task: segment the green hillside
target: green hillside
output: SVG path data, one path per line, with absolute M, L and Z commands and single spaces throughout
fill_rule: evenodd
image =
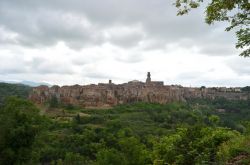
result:
M 162 105 L 156 104 L 138 103 L 134 104 L 117 106 L 111 109 L 82 109 L 74 106 L 51 108 L 43 108 L 43 117 L 39 111 L 41 111 L 28 101 L 15 98 L 8 98 L 0 111 L 0 164 L 67 164 L 112 165 L 122 164 L 127 165 L 139 165 L 152 164 L 156 165 L 171 164 L 237 164 L 250 164 L 250 120 L 249 116 L 244 115 L 250 108 L 247 101 L 234 103 L 234 108 L 239 108 L 238 111 L 222 112 L 217 111 L 218 106 L 222 106 L 226 109 L 226 105 L 231 102 L 222 100 L 212 101 L 194 101 L 186 103 L 174 103 Z M 226 123 L 227 120 L 231 121 L 231 124 Z
M 20 84 L 14 84 L 4 83 L 0 82 L 0 106 L 3 103 L 4 99 L 10 96 L 14 96 L 22 98 L 27 98 L 29 93 L 30 92 L 32 88 L 28 86 Z

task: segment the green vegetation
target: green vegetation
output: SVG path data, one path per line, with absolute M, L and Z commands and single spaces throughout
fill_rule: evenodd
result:
M 27 101 L 21 99 L 15 98 L 8 98 L 4 106 L 0 111 L 0 164 L 21 164 L 31 162 L 30 158 L 32 154 L 32 147 L 36 140 L 36 138 L 43 126 L 43 121 L 45 121 L 43 117 L 39 115 L 39 110 L 31 103 Z
M 250 86 L 245 86 L 247 87 L 244 87 L 243 86 L 242 91 L 246 92 L 250 92 Z
M 220 119 L 219 124 L 224 127 L 230 128 L 236 130 L 240 132 L 245 132 L 247 128 L 246 127 L 247 124 L 250 120 L 250 112 L 249 114 L 250 108 L 250 100 L 244 101 L 237 101 L 229 100 L 231 101 L 221 98 L 220 99 L 210 100 L 191 100 L 190 99 L 189 104 L 195 105 L 195 108 L 199 108 L 202 109 L 202 113 L 208 115 L 215 115 L 219 117 Z
M 250 56 L 250 27 L 249 29 L 250 21 L 250 5 L 249 0 L 212 0 L 207 3 L 207 1 L 201 0 L 176 0 L 175 6 L 179 9 L 178 14 L 178 15 L 182 15 L 188 13 L 191 9 L 196 8 L 200 6 L 200 4 L 204 2 L 207 6 L 206 7 L 205 13 L 206 13 L 205 19 L 206 23 L 211 24 L 218 21 L 227 22 L 229 22 L 230 26 L 226 28 L 226 31 L 235 30 L 238 41 L 236 44 L 236 48 L 241 48 L 242 50 L 241 56 L 248 57 Z
M 50 100 L 48 104 L 50 108 L 57 108 L 59 105 L 58 101 L 56 97 L 57 96 L 53 96 Z
M 0 83 L 0 107 L 3 103 L 5 98 L 7 98 L 9 96 L 16 96 L 22 98 L 27 98 L 30 91 L 31 91 L 31 87 L 25 85 L 19 84 L 12 84 L 4 83 Z
M 141 103 L 117 106 L 111 109 L 102 110 L 96 109 L 82 109 L 71 105 L 63 108 L 57 108 L 63 106 L 50 107 L 43 117 L 39 114 L 39 110 L 33 104 L 28 101 L 16 98 L 8 98 L 0 110 L 0 164 L 64 164 L 117 165 L 115 164 L 133 165 L 156 164 L 154 165 L 169 164 L 222 164 L 239 162 L 242 164 L 249 164 L 250 160 L 250 121 L 250 116 L 246 113 L 250 110 L 249 101 L 228 101 L 223 99 L 209 100 L 191 100 L 186 103 L 172 103 L 164 105 Z M 217 109 L 223 109 L 226 110 L 222 112 Z M 230 120 L 231 124 L 227 124 Z
M 190 100 L 186 103 L 173 103 L 162 105 L 158 104 L 140 103 L 117 106 L 111 109 L 84 109 L 70 105 L 60 105 L 56 97 L 53 97 L 47 105 L 48 109 L 39 109 L 26 99 L 31 88 L 23 85 L 13 85 L 1 83 L 0 86 L 1 95 L 0 99 L 1 103 L 0 110 L 0 164 L 69 164 L 111 165 L 113 164 L 136 165 L 153 164 L 157 165 L 166 164 L 221 164 L 232 163 L 249 164 L 250 160 L 250 100 L 246 101 L 229 101 L 224 99 L 206 100 Z M 7 97 L 14 95 L 18 97 Z

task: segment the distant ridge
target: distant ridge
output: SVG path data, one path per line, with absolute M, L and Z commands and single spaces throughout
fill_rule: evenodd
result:
M 19 83 L 14 83 L 0 82 L 0 106 L 3 105 L 5 98 L 12 96 L 15 96 L 20 98 L 27 99 L 29 94 L 32 90 L 32 87 L 30 86 Z
M 45 85 L 51 87 L 52 85 L 48 83 L 44 82 L 40 82 L 26 81 L 6 81 L 0 80 L 0 82 L 12 84 L 21 84 L 26 85 L 32 87 L 37 87 L 41 85 Z

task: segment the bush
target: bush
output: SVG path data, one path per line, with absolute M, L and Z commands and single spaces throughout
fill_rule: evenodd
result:
M 52 97 L 49 101 L 49 107 L 52 108 L 58 108 L 59 104 L 58 100 L 56 96 L 52 96 Z
M 16 98 L 12 97 L 8 99 L 4 105 L 3 109 L 0 110 L 0 164 L 24 164 L 30 161 L 31 154 L 33 145 L 40 131 L 43 126 L 43 117 L 39 116 L 39 111 L 31 102 Z

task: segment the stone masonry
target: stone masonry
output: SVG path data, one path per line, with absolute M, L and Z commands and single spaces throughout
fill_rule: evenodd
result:
M 43 104 L 49 101 L 52 97 L 56 97 L 59 102 L 65 105 L 70 105 L 68 104 L 76 105 L 82 107 L 105 107 L 111 107 L 119 104 L 123 104 L 137 102 L 143 102 L 158 103 L 162 104 L 171 102 L 176 101 L 186 101 L 187 99 L 198 98 L 203 98 L 214 99 L 220 97 L 231 100 L 246 100 L 250 98 L 249 94 L 241 91 L 241 88 L 207 88 L 203 87 L 199 88 L 191 88 L 174 85 L 166 85 L 161 81 L 151 81 L 151 77 L 150 72 L 148 72 L 146 82 L 136 81 L 138 80 L 131 81 L 127 83 L 121 84 L 114 84 L 110 79 L 108 83 L 100 83 L 97 85 L 93 85 L 95 84 L 80 86 L 81 85 L 67 86 L 51 86 L 53 87 L 43 86 L 35 87 L 30 94 L 29 99 L 38 104 Z

